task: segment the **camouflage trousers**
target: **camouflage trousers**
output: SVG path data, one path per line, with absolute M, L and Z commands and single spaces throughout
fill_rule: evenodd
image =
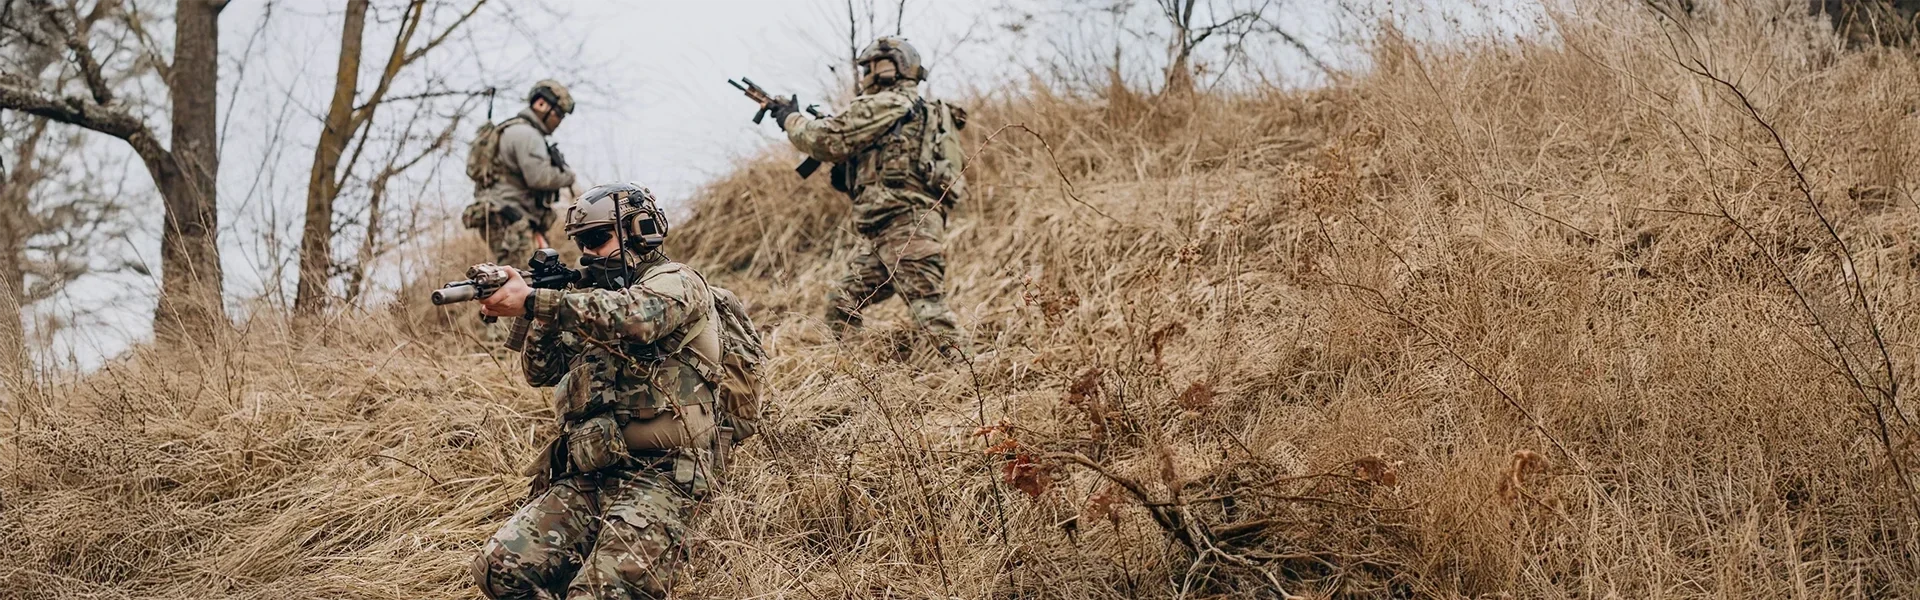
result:
M 685 531 L 694 502 L 685 488 L 673 481 L 671 474 L 650 470 L 615 470 L 560 480 L 519 509 L 487 543 L 472 565 L 482 595 L 495 600 L 543 598 L 594 599 L 666 599 L 682 556 Z
M 943 354 L 968 351 L 967 340 L 944 301 L 945 256 L 944 252 L 945 217 L 939 210 L 919 209 L 901 214 L 880 229 L 867 235 L 868 243 L 850 262 L 848 272 L 838 280 L 828 296 L 827 321 L 839 333 L 862 324 L 862 310 L 898 294 L 906 301 L 910 315 L 917 326 L 932 336 Z

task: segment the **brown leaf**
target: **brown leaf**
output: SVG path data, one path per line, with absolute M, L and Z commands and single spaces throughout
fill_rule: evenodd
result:
M 1172 449 L 1162 440 L 1155 440 L 1155 448 L 1160 468 L 1162 480 L 1169 490 L 1178 490 L 1183 486 L 1179 478 L 1175 463 Z
M 1374 455 L 1354 460 L 1352 464 L 1355 470 L 1355 476 L 1373 483 L 1390 487 L 1397 486 L 1397 463 L 1389 462 L 1379 455 Z
M 1123 491 L 1116 486 L 1110 484 L 1107 488 L 1089 497 L 1087 505 L 1083 511 L 1086 518 L 1090 520 L 1104 519 L 1117 528 L 1120 524 L 1120 515 L 1114 505 L 1124 503 Z
M 1530 450 L 1516 450 L 1502 474 L 1502 479 L 1497 491 L 1504 502 L 1510 505 L 1516 501 L 1522 492 L 1526 477 L 1546 472 L 1550 467 L 1549 461 L 1543 456 Z
M 1194 382 L 1176 398 L 1176 404 L 1183 409 L 1188 411 L 1199 412 L 1212 407 L 1215 394 L 1208 384 L 1201 382 Z
M 1071 404 L 1079 405 L 1089 399 L 1097 396 L 1100 392 L 1100 384 L 1104 369 L 1097 367 L 1090 367 L 1082 372 L 1076 380 L 1069 388 L 1066 400 Z
M 1010 485 L 1026 493 L 1031 497 L 1036 498 L 1050 490 L 1052 483 L 1050 466 L 1033 461 L 1030 455 L 1022 453 L 1004 465 L 1003 474 L 1005 481 Z
M 1170 322 L 1157 328 L 1150 334 L 1149 342 L 1154 355 L 1154 362 L 1158 364 L 1162 363 L 1163 350 L 1167 342 L 1174 338 L 1187 332 L 1183 323 L 1177 322 Z

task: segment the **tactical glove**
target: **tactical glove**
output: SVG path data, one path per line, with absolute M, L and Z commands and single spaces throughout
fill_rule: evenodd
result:
M 765 108 L 774 119 L 776 124 L 784 132 L 786 128 L 786 118 L 800 111 L 797 95 L 787 98 L 774 97 Z

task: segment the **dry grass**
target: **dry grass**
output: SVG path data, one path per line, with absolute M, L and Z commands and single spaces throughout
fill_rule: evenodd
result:
M 896 305 L 862 336 L 833 343 L 815 315 L 851 244 L 842 198 L 791 177 L 787 156 L 764 157 L 711 187 L 669 249 L 750 300 L 774 347 L 776 427 L 744 450 L 730 489 L 704 509 L 683 596 L 760 598 L 1077 598 L 1272 597 L 1274 586 L 1304 597 L 1888 597 L 1920 587 L 1914 487 L 1902 478 L 1920 466 L 1903 390 L 1914 383 L 1919 211 L 1908 175 L 1919 60 L 1896 53 L 1837 54 L 1760 11 L 1731 10 L 1683 31 L 1626 6 L 1559 15 L 1557 41 L 1442 50 L 1384 37 L 1372 72 L 1325 91 L 1161 99 L 1117 89 L 1075 98 L 1040 85 L 976 103 L 974 200 L 951 224 L 953 306 L 993 351 L 956 370 L 918 353 Z M 408 305 L 295 338 L 263 324 L 205 359 L 137 355 L 91 376 L 16 396 L 0 457 L 0 590 L 13 597 L 474 597 L 464 564 L 523 491 L 514 471 L 540 433 L 544 402 L 434 311 Z M 1733 83 L 1759 110 L 1756 120 L 1732 89 L 1688 70 L 1691 64 Z M 1775 128 L 1809 185 L 1805 194 L 1767 127 Z

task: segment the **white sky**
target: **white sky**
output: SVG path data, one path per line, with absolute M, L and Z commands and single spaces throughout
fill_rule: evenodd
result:
M 495 121 L 517 112 L 532 81 L 553 75 L 572 86 L 579 106 L 554 137 L 572 165 L 593 183 L 633 180 L 649 185 L 669 204 L 682 204 L 706 181 L 729 170 L 735 161 L 781 141 L 774 126 L 749 123 L 754 107 L 725 81 L 746 75 L 775 93 L 800 93 L 803 102 L 823 103 L 843 86 L 828 68 L 847 59 L 846 2 L 829 0 L 760 0 L 552 2 L 549 9 L 528 1 L 496 0 L 472 25 L 474 37 L 429 56 L 415 72 L 445 76 L 442 86 L 464 89 L 496 85 Z M 221 17 L 223 142 L 220 178 L 223 262 L 236 317 L 264 296 L 271 305 L 286 301 L 273 292 L 290 289 L 312 147 L 334 78 L 341 17 L 336 3 L 313 0 L 238 0 Z M 1165 48 L 1163 40 L 1113 35 L 1112 23 L 1061 14 L 1069 0 L 909 0 L 902 32 L 921 49 L 931 72 L 928 94 L 954 96 L 1047 71 L 1046 64 L 1105 60 L 1116 45 L 1126 46 L 1130 75 L 1145 82 Z M 73 324 L 57 336 L 47 358 L 87 369 L 145 337 L 158 274 L 120 273 L 86 278 L 37 310 Z M 459 130 L 454 155 L 417 170 L 391 189 L 398 201 L 417 203 L 438 219 L 454 214 L 471 199 L 471 186 L 462 173 L 466 141 L 486 108 L 479 102 Z M 1337 66 L 1351 66 L 1358 56 L 1344 51 L 1374 19 L 1320 0 L 1294 0 L 1288 26 Z M 1455 27 L 1461 22 L 1495 22 L 1494 29 L 1525 29 L 1524 18 L 1487 16 L 1474 0 L 1377 1 L 1378 7 Z M 1251 60 L 1267 80 L 1294 85 L 1316 85 L 1319 76 L 1295 51 L 1272 45 L 1256 48 Z M 95 264 L 157 263 L 158 200 L 149 211 L 136 211 L 136 232 Z M 377 12 L 369 21 L 361 87 L 364 98 L 390 42 L 394 14 Z M 101 137 L 99 153 L 125 163 L 130 188 L 151 190 L 144 171 L 119 142 Z M 875 2 L 882 16 L 873 24 L 885 33 L 894 31 L 893 2 Z M 1153 18 L 1151 2 L 1141 0 L 1124 20 L 1135 25 Z M 402 79 L 394 94 L 417 92 L 428 82 Z M 379 274 L 388 282 L 400 278 L 398 262 Z M 383 109 L 383 118 L 398 118 L 406 111 Z M 1433 6 L 1454 6 L 1445 19 Z M 1513 5 L 1527 0 L 1498 0 L 1495 5 Z

